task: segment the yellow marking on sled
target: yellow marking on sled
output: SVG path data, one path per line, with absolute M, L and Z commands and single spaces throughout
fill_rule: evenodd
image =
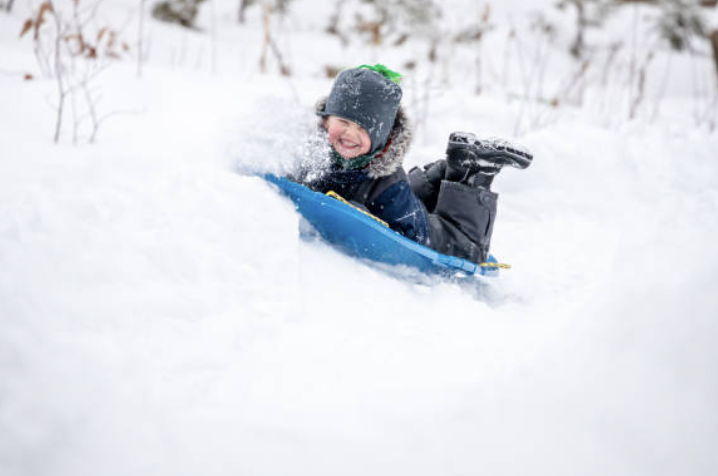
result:
M 507 264 L 492 262 L 486 262 L 478 264 L 479 267 L 486 268 L 494 268 L 507 269 L 511 269 L 511 265 Z
M 351 207 L 369 217 L 386 227 L 389 228 L 388 223 L 365 210 L 351 203 L 334 191 L 330 191 L 325 194 Z

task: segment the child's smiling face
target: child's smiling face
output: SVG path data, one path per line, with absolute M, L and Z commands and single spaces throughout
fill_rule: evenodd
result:
M 371 140 L 369 135 L 362 127 L 351 121 L 335 116 L 329 116 L 324 123 L 327 130 L 330 143 L 337 152 L 346 159 L 352 159 L 368 153 L 371 147 Z

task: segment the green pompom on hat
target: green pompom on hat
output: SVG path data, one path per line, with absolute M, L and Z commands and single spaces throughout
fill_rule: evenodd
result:
M 374 65 L 360 65 L 355 69 L 368 69 L 374 71 L 378 73 L 397 84 L 399 84 L 403 76 L 399 73 L 390 69 L 384 65 L 378 63 Z

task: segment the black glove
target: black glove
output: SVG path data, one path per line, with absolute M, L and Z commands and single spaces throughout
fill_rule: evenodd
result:
M 438 190 L 441 182 L 444 178 L 446 174 L 446 160 L 438 160 L 438 161 L 428 164 L 424 166 L 424 171 L 427 181 Z

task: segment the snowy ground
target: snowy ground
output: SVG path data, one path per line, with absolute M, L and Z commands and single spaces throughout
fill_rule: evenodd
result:
M 233 6 L 218 5 L 215 67 L 209 36 L 150 23 L 148 30 L 153 45 L 141 80 L 132 61 L 119 62 L 103 74 L 104 107 L 123 112 L 104 123 L 96 145 L 53 144 L 52 80 L 22 81 L 22 74 L 36 69 L 30 41 L 16 39 L 26 13 L 0 14 L 0 432 L 0 475 L 397 475 L 710 475 L 718 473 L 718 349 L 718 248 L 718 134 L 695 122 L 695 111 L 710 108 L 709 100 L 694 97 L 696 76 L 673 75 L 657 116 L 650 107 L 629 122 L 619 93 L 588 92 L 583 108 L 566 106 L 545 116 L 487 79 L 487 94 L 467 94 L 474 86 L 455 78 L 434 97 L 407 166 L 441 156 L 448 133 L 456 129 L 518 138 L 536 154 L 535 164 L 526 171 L 505 170 L 495 182 L 502 199 L 491 251 L 515 267 L 494 282 L 482 300 L 468 286 L 442 281 L 402 280 L 344 256 L 322 244 L 298 239 L 298 218 L 290 205 L 259 179 L 236 174 L 237 167 L 272 168 L 287 161 L 302 138 L 303 124 L 285 118 L 312 121 L 310 106 L 331 84 L 320 75 L 324 64 L 384 61 L 379 51 L 352 47 L 346 52 L 312 30 L 317 2 L 309 1 L 292 25 L 292 57 L 297 71 L 291 80 L 255 71 L 260 33 L 255 11 L 244 30 L 233 25 Z M 409 78 L 405 97 L 420 118 L 422 89 Z M 106 4 L 127 16 L 129 2 L 113 0 Z M 707 59 L 692 60 L 694 71 L 712 71 Z M 323 41 L 327 50 L 321 61 L 312 58 Z M 388 51 L 398 62 L 407 52 Z M 503 2 L 497 16 L 512 12 Z M 503 57 L 487 55 L 498 66 Z

